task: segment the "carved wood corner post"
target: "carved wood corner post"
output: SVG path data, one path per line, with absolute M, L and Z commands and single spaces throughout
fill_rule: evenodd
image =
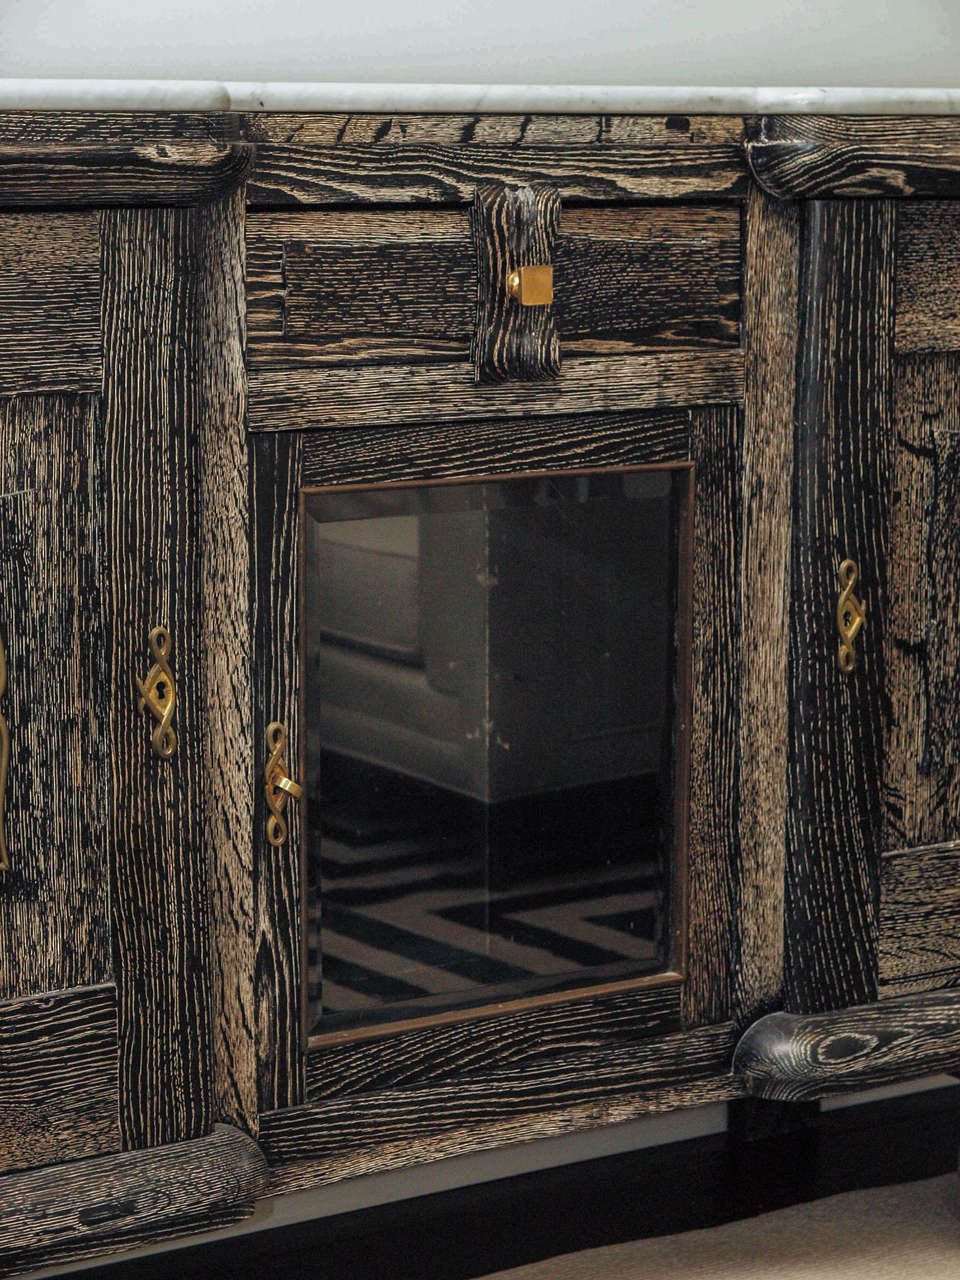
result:
M 478 187 L 471 212 L 478 267 L 477 320 L 472 348 L 477 383 L 495 383 L 510 380 L 540 380 L 559 376 L 560 352 L 552 305 L 552 255 L 559 225 L 560 197 L 555 187 L 540 183 L 516 188 L 497 183 Z

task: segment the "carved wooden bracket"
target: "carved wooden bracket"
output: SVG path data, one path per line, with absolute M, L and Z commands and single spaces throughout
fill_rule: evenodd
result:
M 546 184 L 511 187 L 498 183 L 477 188 L 471 217 L 478 264 L 477 320 L 472 348 L 477 382 L 494 383 L 509 380 L 539 380 L 559 376 L 560 353 L 552 302 L 541 301 L 552 292 L 543 290 L 545 272 L 537 273 L 539 289 L 531 298 L 523 298 L 518 275 L 523 268 L 550 267 L 559 223 L 560 198 L 556 188 Z

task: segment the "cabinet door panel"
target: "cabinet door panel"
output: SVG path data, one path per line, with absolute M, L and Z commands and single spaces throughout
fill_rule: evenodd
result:
M 9 732 L 10 756 L 4 787 L 4 828 L 10 864 L 0 886 L 0 936 L 5 940 L 0 975 L 0 999 L 104 982 L 112 979 L 109 860 L 106 839 L 111 787 L 107 726 L 104 713 L 104 637 L 94 580 L 98 558 L 97 506 L 91 466 L 98 419 L 95 399 L 83 396 L 30 397 L 0 401 L 0 446 L 9 493 L 0 498 L 0 635 L 7 654 L 7 686 L 0 705 Z

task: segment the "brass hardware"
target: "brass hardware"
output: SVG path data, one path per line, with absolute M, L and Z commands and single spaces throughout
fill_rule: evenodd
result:
M 866 605 L 853 595 L 853 589 L 858 579 L 858 567 L 852 559 L 845 559 L 839 567 L 839 577 L 843 588 L 838 600 L 836 615 L 840 637 L 838 649 L 838 665 L 843 672 L 848 674 L 854 670 L 857 662 L 857 654 L 854 646 L 857 635 L 865 623 Z
M 10 741 L 8 727 L 4 716 L 0 712 L 0 870 L 7 870 L 10 866 L 5 830 L 5 813 L 6 785 L 10 754 Z M 2 640 L 0 640 L 0 699 L 5 694 L 7 682 L 7 663 L 6 652 Z
M 169 631 L 160 625 L 152 629 L 147 640 L 154 662 L 143 682 L 135 677 L 135 682 L 139 692 L 138 709 L 141 713 L 148 710 L 157 722 L 151 734 L 151 742 L 155 755 L 163 760 L 171 758 L 176 748 L 177 738 L 172 723 L 174 716 L 176 699 L 174 678 L 169 664 L 172 642 Z
M 510 296 L 517 300 L 522 306 L 547 306 L 553 303 L 553 267 L 548 265 L 522 266 L 510 273 L 507 278 L 507 290 Z
M 303 794 L 301 786 L 289 777 L 285 757 L 287 746 L 287 733 L 284 725 L 278 722 L 271 722 L 266 729 L 266 742 L 269 753 L 265 774 L 265 796 L 270 815 L 267 820 L 267 840 L 272 847 L 281 847 L 288 839 L 288 828 L 283 814 L 289 798 L 299 799 Z

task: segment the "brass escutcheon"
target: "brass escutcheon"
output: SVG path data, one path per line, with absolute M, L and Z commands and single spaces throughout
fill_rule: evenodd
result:
M 855 562 L 848 558 L 841 563 L 838 570 L 842 589 L 837 603 L 836 618 L 840 638 L 838 646 L 838 664 L 842 672 L 849 675 L 854 669 L 857 662 L 855 639 L 865 623 L 866 606 L 853 593 L 853 589 L 858 579 L 858 568 Z
M 175 682 L 169 663 L 172 646 L 172 641 L 169 631 L 160 625 L 149 632 L 148 643 L 154 662 L 144 681 L 134 678 L 139 693 L 138 708 L 140 712 L 149 711 L 156 723 L 151 735 L 151 742 L 154 753 L 158 758 L 169 759 L 173 756 L 177 743 L 177 736 L 172 726 L 176 703 Z
M 287 745 L 287 733 L 284 725 L 278 722 L 271 722 L 266 728 L 266 746 L 269 754 L 265 772 L 265 796 L 269 814 L 266 825 L 268 843 L 273 847 L 280 847 L 286 842 L 289 833 L 284 811 L 289 798 L 299 799 L 302 795 L 302 787 L 289 776 L 285 756 Z
M 522 266 L 509 273 L 507 280 L 507 293 L 523 306 L 547 306 L 553 303 L 553 267 L 549 265 Z

